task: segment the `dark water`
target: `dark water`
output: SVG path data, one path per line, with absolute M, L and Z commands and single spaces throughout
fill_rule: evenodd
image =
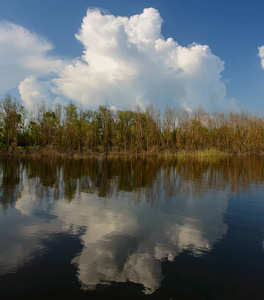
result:
M 43 160 L 6 158 L 0 160 L 0 299 L 174 299 L 264 299 L 264 157 L 251 156 L 214 159 L 181 159 L 175 160 L 137 159 Z

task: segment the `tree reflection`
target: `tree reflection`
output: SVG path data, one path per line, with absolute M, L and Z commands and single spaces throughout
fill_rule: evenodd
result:
M 16 201 L 20 183 L 29 184 L 34 187 L 39 198 L 51 193 L 54 200 L 65 199 L 70 202 L 81 192 L 95 194 L 101 197 L 107 198 L 133 192 L 133 198 L 135 202 L 146 201 L 153 204 L 158 201 L 161 191 L 166 194 L 167 198 L 175 197 L 180 193 L 191 193 L 202 196 L 209 190 L 229 190 L 233 192 L 249 192 L 251 184 L 258 185 L 263 183 L 264 158 L 256 156 L 243 156 L 239 157 L 206 158 L 198 159 L 193 158 L 161 159 L 132 158 L 68 159 L 29 159 L 5 158 L 0 160 L 1 191 L 0 202 L 4 208 Z
M 75 254 L 72 263 L 77 267 L 77 275 L 83 289 L 94 289 L 99 284 L 109 284 L 109 282 L 132 282 L 143 286 L 145 293 L 150 294 L 160 288 L 163 278 L 162 265 L 164 261 L 172 261 L 183 252 L 198 257 L 211 252 L 215 244 L 222 240 L 228 231 L 228 224 L 224 216 L 228 206 L 228 195 L 230 191 L 248 193 L 253 185 L 263 184 L 264 158 L 255 156 L 243 156 L 206 159 L 187 158 L 183 159 L 104 158 L 96 159 L 38 159 L 0 160 L 1 180 L 1 204 L 6 209 L 11 203 L 15 208 L 17 214 L 22 214 L 26 218 L 18 218 L 18 225 L 15 221 L 8 231 L 4 231 L 5 252 L 0 253 L 4 259 L 2 263 L 7 269 L 13 269 L 36 256 L 36 249 L 45 249 L 43 240 L 52 238 L 53 233 L 67 232 L 79 236 L 83 249 Z M 23 249 L 17 257 L 8 250 L 11 249 Z M 9 232 L 14 232 L 14 239 L 8 240 Z M 134 205 L 128 205 L 130 200 Z
M 1 185 L 0 196 L 0 203 L 1 203 L 4 210 L 6 210 L 7 209 L 9 205 L 13 204 L 17 199 L 17 195 L 19 190 L 19 184 L 22 179 L 22 173 L 23 167 L 20 163 L 19 159 L 15 158 L 6 158 L 5 160 L 1 161 L 0 166 L 0 179 L 2 183 Z

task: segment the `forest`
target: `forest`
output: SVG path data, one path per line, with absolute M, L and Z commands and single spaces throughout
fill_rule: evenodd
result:
M 36 106 L 33 110 L 29 111 L 9 95 L 0 101 L 0 150 L 1 154 L 37 153 L 52 154 L 56 153 L 90 155 L 95 154 L 111 154 L 182 155 L 193 153 L 199 155 L 237 154 L 251 153 L 258 154 L 264 153 L 264 118 L 244 112 L 216 112 L 209 113 L 200 108 L 191 112 L 167 106 L 163 113 L 157 106 L 150 105 L 143 109 L 138 106 L 133 108 L 118 110 L 113 110 L 107 105 L 101 106 L 96 110 L 85 109 L 82 105 L 76 105 L 71 102 L 65 107 L 59 104 L 52 108 L 48 107 L 43 103 Z

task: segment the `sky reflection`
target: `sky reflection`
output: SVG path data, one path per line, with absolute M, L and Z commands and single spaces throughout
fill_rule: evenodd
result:
M 221 169 L 216 171 L 222 176 L 217 176 L 209 165 L 188 177 L 187 165 L 171 166 L 152 166 L 151 173 L 148 165 L 136 165 L 137 170 L 141 167 L 141 172 L 135 172 L 132 168 L 121 185 L 120 179 L 124 174 L 117 176 L 107 172 L 109 177 L 103 178 L 107 166 L 101 161 L 96 161 L 97 173 L 83 173 L 77 176 L 74 169 L 71 173 L 66 172 L 64 166 L 53 165 L 56 171 L 49 185 L 39 176 L 32 175 L 26 165 L 19 166 L 25 171 L 11 186 L 14 198 L 10 204 L 5 204 L 0 220 L 0 227 L 6 229 L 0 231 L 1 244 L 0 253 L 0 270 L 2 274 L 14 272 L 27 263 L 32 264 L 48 250 L 46 241 L 52 240 L 62 233 L 78 236 L 82 245 L 81 250 L 73 254 L 72 264 L 76 267 L 76 275 L 84 290 L 93 290 L 100 284 L 109 285 L 113 282 L 131 282 L 141 285 L 145 294 L 151 294 L 159 288 L 163 279 L 162 264 L 166 261 L 173 262 L 183 251 L 194 257 L 206 255 L 221 241 L 228 231 L 225 215 L 228 209 L 228 198 L 234 179 L 223 176 Z M 226 183 L 213 187 L 216 182 L 217 177 Z M 41 167 L 33 174 L 41 174 Z M 141 188 L 137 183 L 139 179 L 141 175 Z M 2 190 L 7 193 L 5 186 Z M 1 178 L 5 178 L 4 171 Z M 149 168 L 147 173 L 145 167 Z
M 31 192 L 26 184 L 20 193 L 15 205 L 14 214 L 20 213 L 24 216 L 17 225 L 17 217 L 9 229 L 13 233 L 13 238 L 5 238 L 8 242 L 5 253 L 1 252 L 5 271 L 13 269 L 30 260 L 46 249 L 43 245 L 43 240 L 51 238 L 52 234 L 66 231 L 76 235 L 81 227 L 83 232 L 80 238 L 84 247 L 71 262 L 77 266 L 78 272 L 78 278 L 84 289 L 94 289 L 97 284 L 109 284 L 109 282 L 124 282 L 128 281 L 143 285 L 145 294 L 153 293 L 160 285 L 163 278 L 161 268 L 162 261 L 166 260 L 173 261 L 175 257 L 185 250 L 189 251 L 191 255 L 198 256 L 210 250 L 215 242 L 223 237 L 227 230 L 227 226 L 223 221 L 223 213 L 228 205 L 225 193 L 206 193 L 202 202 L 195 199 L 189 198 L 182 194 L 180 198 L 174 199 L 169 203 L 163 200 L 155 208 L 143 203 L 137 206 L 129 204 L 129 196 L 105 199 L 93 194 L 81 193 L 69 203 L 64 199 L 52 203 L 39 199 Z M 40 209 L 51 217 L 47 220 L 42 214 L 36 214 Z M 10 247 L 13 251 L 7 251 Z M 212 211 L 208 215 L 208 210 Z

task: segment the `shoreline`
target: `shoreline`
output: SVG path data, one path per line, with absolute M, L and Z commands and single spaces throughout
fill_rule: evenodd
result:
M 244 152 L 238 153 L 234 152 L 232 153 L 219 151 L 214 149 L 201 151 L 202 150 L 192 151 L 186 151 L 184 150 L 175 152 L 167 151 L 142 151 L 137 153 L 136 151 L 119 152 L 115 151 L 109 152 L 108 153 L 100 152 L 61 152 L 54 150 L 40 149 L 42 150 L 33 150 L 25 151 L 27 150 L 7 151 L 0 151 L 0 157 L 25 157 L 38 158 L 47 157 L 70 158 L 74 158 L 78 159 L 87 158 L 115 158 L 132 158 L 137 157 L 148 158 L 184 158 L 184 157 L 188 158 L 219 157 L 223 157 L 253 155 L 258 155 L 262 156 L 264 153 L 252 153 Z

